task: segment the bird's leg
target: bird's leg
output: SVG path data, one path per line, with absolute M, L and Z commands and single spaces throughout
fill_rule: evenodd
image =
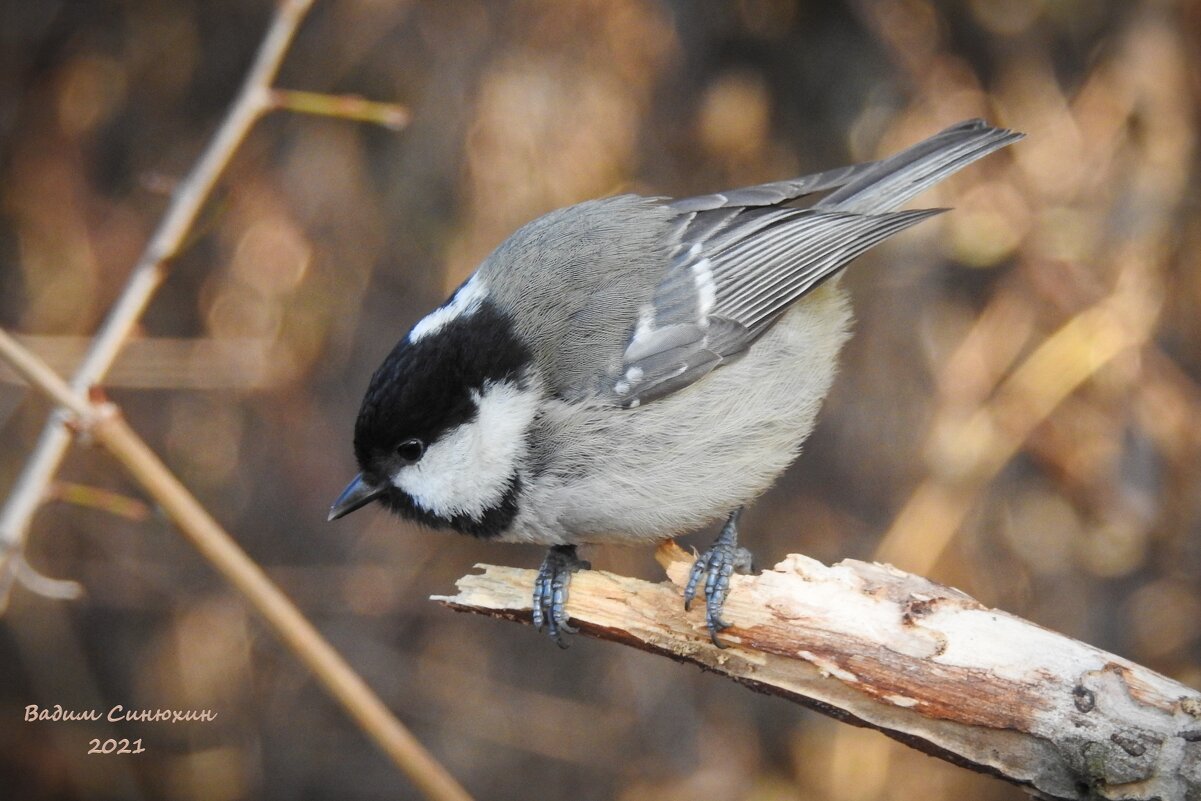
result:
M 575 545 L 558 545 L 550 548 L 541 566 L 534 586 L 532 610 L 533 623 L 540 632 L 546 624 L 549 634 L 562 649 L 568 646 L 561 633 L 574 634 L 577 630 L 567 623 L 568 617 L 565 608 L 568 587 L 572 573 L 582 569 L 590 569 L 590 563 L 578 557 Z
M 704 595 L 706 602 L 706 622 L 713 644 L 720 648 L 726 647 L 717 639 L 717 633 L 731 625 L 722 620 L 720 614 L 730 587 L 730 576 L 736 571 L 743 574 L 752 572 L 752 557 L 747 549 L 738 547 L 737 540 L 738 535 L 737 524 L 743 510 L 740 506 L 731 513 L 712 547 L 700 555 L 694 564 L 684 591 L 685 609 L 689 610 L 702 576 L 704 577 Z

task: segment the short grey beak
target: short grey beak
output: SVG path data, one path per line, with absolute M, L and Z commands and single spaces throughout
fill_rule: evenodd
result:
M 374 487 L 365 482 L 361 474 L 355 477 L 343 491 L 331 506 L 327 520 L 332 521 L 342 517 L 358 509 L 374 500 L 384 493 L 384 488 Z

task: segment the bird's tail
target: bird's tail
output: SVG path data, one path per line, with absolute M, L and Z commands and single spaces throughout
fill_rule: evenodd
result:
M 988 125 L 984 120 L 974 119 L 957 124 L 897 154 L 870 165 L 860 174 L 816 203 L 813 208 L 820 210 L 872 214 L 890 211 L 958 170 L 998 149 L 1023 138 L 1025 134 Z

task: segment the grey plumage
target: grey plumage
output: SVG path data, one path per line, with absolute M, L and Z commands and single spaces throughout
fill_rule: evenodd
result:
M 624 196 L 583 203 L 548 214 L 516 232 L 479 269 L 483 277 L 502 271 L 505 279 L 488 282 L 513 312 L 519 330 L 534 341 L 554 341 L 554 346 L 538 350 L 545 379 L 554 392 L 569 399 L 604 394 L 623 407 L 640 406 L 685 387 L 745 352 L 791 305 L 873 245 L 941 210 L 892 211 L 898 206 L 955 171 L 1023 136 L 976 119 L 951 127 L 887 159 L 784 181 L 673 201 Z M 829 189 L 834 191 L 805 210 L 778 206 L 783 203 Z M 570 336 L 564 336 L 563 319 L 568 320 Z
M 748 348 L 787 307 L 876 243 L 941 210 L 891 211 L 946 176 L 1022 136 L 975 120 L 954 126 L 884 161 L 826 172 L 807 177 L 674 202 L 670 205 L 681 213 L 671 266 L 643 315 L 653 324 L 634 336 L 622 359 L 625 378 L 616 385 L 625 405 L 639 405 L 684 387 Z M 836 190 L 806 210 L 766 208 L 826 189 Z M 711 299 L 702 289 L 707 274 Z
M 558 210 L 525 225 L 495 250 L 452 298 L 413 327 L 373 376 L 356 424 L 355 449 L 362 473 L 333 505 L 331 519 L 377 499 L 412 519 L 485 538 L 552 545 L 535 591 L 535 620 L 549 620 L 553 635 L 567 628 L 562 589 L 570 572 L 583 566 L 573 551 L 576 544 L 653 542 L 697 528 L 745 505 L 769 487 L 800 451 L 832 382 L 852 317 L 849 299 L 834 279 L 848 262 L 888 237 L 941 211 L 897 211 L 898 206 L 953 172 L 1022 136 L 969 120 L 883 160 L 789 180 L 679 200 L 624 195 Z M 736 516 L 731 514 L 720 543 L 697 563 L 705 575 L 706 621 L 715 641 L 726 578 L 736 562 Z M 804 209 L 784 205 L 820 191 L 828 193 Z
M 862 251 L 940 210 L 894 211 L 895 207 L 952 172 L 1022 136 L 972 120 L 952 127 L 886 160 L 796 179 L 674 202 L 625 196 L 584 203 L 543 217 L 515 233 L 478 272 L 513 315 L 518 332 L 532 342 L 551 400 L 544 405 L 531 438 L 527 501 L 507 538 L 546 543 L 652 540 L 695 528 L 756 497 L 795 457 L 829 388 L 852 315 L 841 288 L 818 288 Z M 833 192 L 806 210 L 770 205 L 831 188 Z M 697 281 L 697 263 L 707 262 L 712 287 Z
M 576 399 L 594 396 L 613 380 L 640 305 L 652 295 L 670 255 L 661 235 L 676 215 L 671 208 L 655 199 L 628 195 L 581 203 L 540 217 L 518 230 L 483 262 L 477 272 L 499 305 L 510 312 L 519 337 L 546 346 L 533 348 L 543 382 L 558 397 Z

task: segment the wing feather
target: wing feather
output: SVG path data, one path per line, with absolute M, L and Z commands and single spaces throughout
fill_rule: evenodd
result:
M 675 200 L 671 202 L 672 207 L 682 212 L 695 212 L 729 208 L 742 208 L 760 206 L 773 206 L 811 194 L 846 185 L 876 166 L 876 161 L 829 170 L 806 176 L 707 195 Z
M 862 253 L 888 237 L 944 210 L 893 211 L 897 206 L 966 165 L 1018 139 L 1023 135 L 974 120 L 958 124 L 888 159 L 779 182 L 673 201 L 668 206 L 679 214 L 671 223 L 668 268 L 638 317 L 623 354 L 621 370 L 611 386 L 618 402 L 631 408 L 675 392 L 739 356 L 793 304 Z M 808 209 L 785 208 L 779 205 L 811 193 L 835 190 Z

